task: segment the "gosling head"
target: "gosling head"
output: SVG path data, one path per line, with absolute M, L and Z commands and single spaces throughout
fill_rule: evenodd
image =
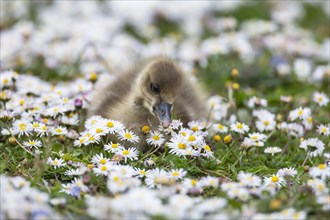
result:
M 140 76 L 141 76 L 137 83 L 138 87 L 141 93 L 141 98 L 143 102 L 144 107 L 153 115 L 159 119 L 160 125 L 166 128 L 170 125 L 171 121 L 171 111 L 175 100 L 181 88 L 182 76 L 182 72 L 178 66 L 172 61 L 167 59 L 162 59 L 153 61 L 143 69 Z

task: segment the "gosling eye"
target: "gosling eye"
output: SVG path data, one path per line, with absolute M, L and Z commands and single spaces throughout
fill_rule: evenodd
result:
M 151 91 L 155 94 L 159 94 L 160 93 L 160 89 L 158 85 L 153 83 L 151 83 L 150 86 Z

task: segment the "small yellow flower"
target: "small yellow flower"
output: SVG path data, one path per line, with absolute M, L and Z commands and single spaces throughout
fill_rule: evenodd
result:
M 278 209 L 281 205 L 281 203 L 282 205 L 281 200 L 277 199 L 273 199 L 272 201 L 271 199 L 270 205 L 270 209 L 275 210 L 273 209 Z
M 213 135 L 213 140 L 217 142 L 220 142 L 221 140 L 221 139 L 220 135 L 215 135 L 214 137 Z
M 89 77 L 89 80 L 92 82 L 96 82 L 98 77 L 96 73 L 94 72 L 95 73 L 91 73 Z
M 150 131 L 150 127 L 146 125 L 144 126 L 143 126 L 141 130 L 144 134 L 148 134 Z
M 234 90 L 238 90 L 240 87 L 241 86 L 237 83 L 233 83 L 232 86 L 232 87 Z
M 230 135 L 226 135 L 223 140 L 224 140 L 225 145 L 226 144 L 230 144 L 232 141 L 232 136 Z
M 231 72 L 231 74 L 233 77 L 237 77 L 239 75 L 239 71 L 235 68 L 233 68 Z

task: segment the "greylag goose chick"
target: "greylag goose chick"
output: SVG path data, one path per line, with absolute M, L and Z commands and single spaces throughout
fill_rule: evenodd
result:
M 144 125 L 149 125 L 153 130 L 157 129 L 160 125 L 165 128 L 169 126 L 172 118 L 180 119 L 185 124 L 193 120 L 199 120 L 206 119 L 208 113 L 205 102 L 205 97 L 199 86 L 192 78 L 184 73 L 177 63 L 166 57 L 156 57 L 137 64 L 128 71 L 118 75 L 113 79 L 108 82 L 100 82 L 95 91 L 90 105 L 89 116 L 94 115 L 99 115 L 111 119 L 117 120 L 125 124 L 127 128 L 138 132 Z

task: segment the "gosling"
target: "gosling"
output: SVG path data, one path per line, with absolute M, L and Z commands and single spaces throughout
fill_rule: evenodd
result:
M 160 126 L 167 128 L 171 123 L 172 118 L 179 119 L 185 124 L 193 120 L 205 120 L 208 112 L 205 103 L 206 98 L 199 85 L 183 72 L 176 62 L 166 57 L 156 57 L 137 64 L 126 72 L 118 75 L 113 79 L 108 82 L 102 82 L 97 88 L 93 95 L 88 115 L 99 115 L 108 118 L 120 121 L 125 124 L 127 128 L 138 132 L 144 125 L 148 125 L 152 130 L 156 130 Z

